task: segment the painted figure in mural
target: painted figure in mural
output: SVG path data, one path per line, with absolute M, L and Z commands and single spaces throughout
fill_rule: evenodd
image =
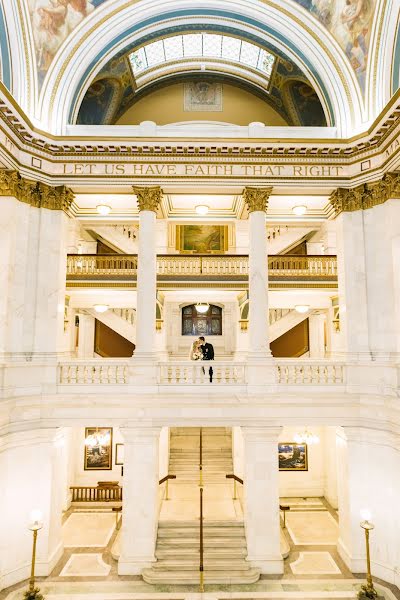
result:
M 314 14 L 318 19 L 332 34 L 340 44 L 350 61 L 357 75 L 361 88 L 364 89 L 365 85 L 365 75 L 368 55 L 369 39 L 376 0 L 296 0 L 296 2 Z
M 39 81 L 43 80 L 57 51 L 63 42 L 67 37 L 79 24 L 83 19 L 95 10 L 96 6 L 100 4 L 99 0 L 96 3 L 92 0 L 29 0 L 29 7 L 37 55 L 37 62 L 39 77 Z

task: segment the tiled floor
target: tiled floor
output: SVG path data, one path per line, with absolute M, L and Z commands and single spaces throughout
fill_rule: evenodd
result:
M 337 526 L 337 513 L 322 499 L 282 498 L 281 503 L 290 505 L 291 509 L 286 515 L 288 527 L 283 532 L 290 546 L 290 554 L 284 563 L 285 572 L 282 577 L 264 576 L 255 584 L 244 586 L 228 585 L 224 586 L 206 585 L 206 593 L 200 597 L 197 586 L 152 586 L 142 581 L 140 577 L 118 577 L 117 564 L 111 555 L 111 549 L 116 539 L 115 516 L 111 511 L 73 511 L 65 516 L 63 533 L 69 546 L 51 576 L 38 583 L 47 600 L 201 600 L 289 600 L 318 600 L 355 599 L 356 592 L 363 581 L 354 577 L 345 566 L 336 550 Z M 0 593 L 0 600 L 21 600 L 27 584 Z M 400 594 L 388 585 L 378 589 L 385 600 L 400 600 Z M 169 505 L 164 511 L 165 519 L 171 515 Z M 227 493 L 220 498 L 220 503 L 228 502 Z M 236 508 L 235 513 L 238 519 L 240 510 Z

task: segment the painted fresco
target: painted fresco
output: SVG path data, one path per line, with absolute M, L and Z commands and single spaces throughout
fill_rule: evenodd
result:
M 115 111 L 118 107 L 121 95 L 120 90 L 121 90 L 119 82 L 113 79 L 101 79 L 94 82 L 88 89 L 80 107 L 77 119 L 77 124 L 85 124 L 89 125 L 100 124 L 109 124 L 113 122 L 113 118 Z
M 291 117 L 291 121 L 296 125 L 305 126 L 326 126 L 327 124 L 325 115 L 319 98 L 314 89 L 304 81 L 296 80 L 294 81 L 289 81 L 284 88 L 283 96 L 286 108 Z
M 105 0 L 28 0 L 28 6 L 31 18 L 33 35 L 35 42 L 36 55 L 39 83 L 42 83 L 53 59 L 60 46 L 73 30 L 88 16 L 94 11 L 96 7 L 100 6 Z
M 314 14 L 334 36 L 345 52 L 355 71 L 361 87 L 364 92 L 369 44 L 376 0 L 294 0 L 299 4 Z

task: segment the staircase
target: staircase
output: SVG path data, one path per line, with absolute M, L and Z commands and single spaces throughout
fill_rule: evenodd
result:
M 119 251 L 126 254 L 136 254 L 138 250 L 137 242 L 138 232 L 138 225 L 116 224 L 114 225 L 92 225 L 89 231 L 95 238 L 99 239 Z
M 204 514 L 204 564 L 206 584 L 247 584 L 256 582 L 259 578 L 259 571 L 246 562 L 247 548 L 243 519 L 239 502 L 231 499 L 231 484 L 227 482 L 225 475 L 232 472 L 232 447 L 231 430 L 227 428 L 203 428 L 203 481 L 205 493 Z M 154 584 L 199 584 L 199 486 L 199 428 L 172 428 L 170 442 L 170 463 L 169 472 L 177 476 L 171 491 L 171 506 L 175 498 L 183 497 L 191 498 L 190 502 L 192 511 L 190 518 L 174 519 L 162 519 L 162 508 L 158 529 L 156 551 L 157 562 L 150 568 L 143 571 L 142 576 L 146 582 Z M 228 513 L 226 518 L 215 518 L 215 510 L 224 510 L 224 505 Z
M 136 343 L 136 332 L 135 317 L 136 311 L 133 309 L 126 309 L 114 308 L 102 313 L 98 313 L 94 310 L 90 309 L 84 311 L 90 314 L 120 335 L 132 343 Z
M 269 335 L 270 343 L 272 342 L 309 317 L 311 313 L 310 312 L 304 313 L 299 313 L 293 309 L 270 309 L 269 320 L 270 320 Z

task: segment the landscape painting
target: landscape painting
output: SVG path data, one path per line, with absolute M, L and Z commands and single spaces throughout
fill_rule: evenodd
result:
M 279 462 L 279 471 L 308 471 L 308 464 L 307 443 L 298 444 L 293 442 L 284 442 L 278 444 Z
M 177 237 L 178 249 L 182 252 L 187 252 L 199 254 L 216 253 L 221 253 L 225 251 L 227 240 L 227 227 L 219 225 L 184 225 L 178 226 Z
M 85 446 L 84 451 L 84 470 L 112 470 L 112 428 L 103 428 L 89 427 L 85 429 L 85 439 L 98 433 L 103 435 L 107 435 L 109 442 L 105 445 Z

